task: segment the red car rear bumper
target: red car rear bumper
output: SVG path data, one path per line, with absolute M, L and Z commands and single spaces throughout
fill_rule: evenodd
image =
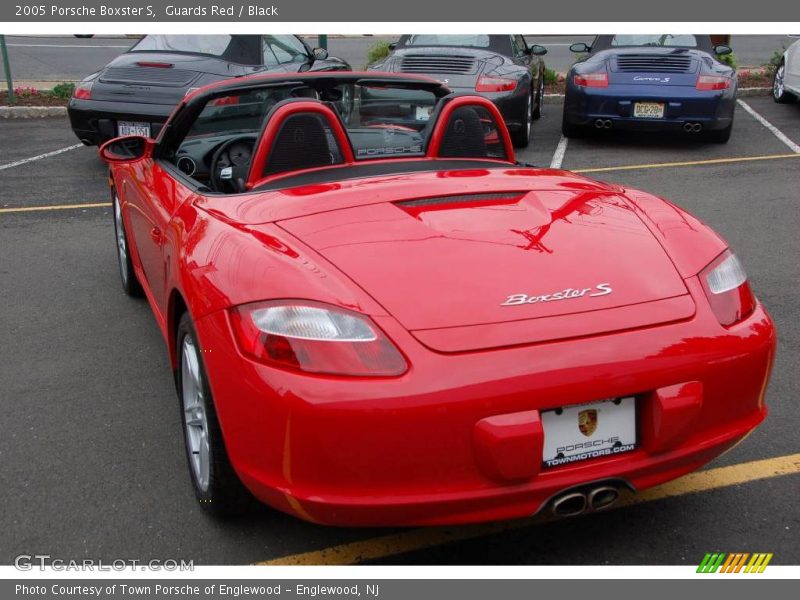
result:
M 391 318 L 374 318 L 406 354 L 411 367 L 403 377 L 382 379 L 318 377 L 273 369 L 244 358 L 237 350 L 225 311 L 201 318 L 196 325 L 229 456 L 242 481 L 259 499 L 279 509 L 316 522 L 341 525 L 407 525 L 461 523 L 529 516 L 544 508 L 552 497 L 567 489 L 597 481 L 615 480 L 639 491 L 691 472 L 731 447 L 766 417 L 763 400 L 776 343 L 772 322 L 760 304 L 749 318 L 730 328 L 722 328 L 706 305 L 700 305 L 692 320 L 608 335 L 481 352 L 442 355 L 425 348 Z M 636 395 L 638 448 L 632 452 L 543 469 L 536 436 L 539 411 L 566 405 Z

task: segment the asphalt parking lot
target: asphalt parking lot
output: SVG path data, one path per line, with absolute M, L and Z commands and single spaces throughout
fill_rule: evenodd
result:
M 776 321 L 780 343 L 767 401 L 771 411 L 768 420 L 740 446 L 708 466 L 708 470 L 661 488 L 618 509 L 570 520 L 522 522 L 421 530 L 322 528 L 264 508 L 241 520 L 219 521 L 205 516 L 193 498 L 183 451 L 178 407 L 161 336 L 145 302 L 125 297 L 119 284 L 105 171 L 92 148 L 78 147 L 66 119 L 0 121 L 0 424 L 0 563 L 10 564 L 17 554 L 45 554 L 64 559 L 96 558 L 193 559 L 196 564 L 245 564 L 273 561 L 298 564 L 365 562 L 392 564 L 697 564 L 708 551 L 774 552 L 773 564 L 800 564 L 800 506 L 797 501 L 800 490 L 800 304 L 796 298 L 800 272 L 800 178 L 800 104 L 776 105 L 767 96 L 743 99 L 789 139 L 783 141 L 739 105 L 732 140 L 726 145 L 704 143 L 685 137 L 615 135 L 568 141 L 561 165 L 587 175 L 655 192 L 690 210 L 726 237 L 747 267 L 754 289 Z M 544 167 L 552 164 L 560 146 L 561 105 L 549 103 L 534 130 L 534 145 L 518 158 Z

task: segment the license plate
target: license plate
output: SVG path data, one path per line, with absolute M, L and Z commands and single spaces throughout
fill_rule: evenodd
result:
M 638 102 L 634 104 L 634 117 L 641 118 L 663 118 L 664 114 L 664 103 L 646 102 Z
M 544 433 L 543 464 L 548 467 L 553 467 L 599 457 L 610 456 L 634 450 L 636 446 L 636 432 L 635 397 L 617 399 L 564 407 L 556 410 L 544 411 L 541 415 Z
M 433 107 L 417 106 L 416 109 L 416 120 L 421 121 L 425 121 L 429 120 L 433 110 Z
M 135 135 L 139 136 L 150 137 L 150 124 L 145 122 L 140 122 L 118 121 L 117 125 L 118 135 L 121 136 Z

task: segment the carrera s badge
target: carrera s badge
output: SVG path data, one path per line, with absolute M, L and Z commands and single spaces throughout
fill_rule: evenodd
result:
M 508 306 L 565 300 L 579 298 L 584 296 L 593 297 L 603 296 L 612 293 L 613 290 L 610 283 L 600 283 L 591 288 L 576 289 L 570 288 L 550 294 L 536 295 L 518 294 L 510 295 L 500 306 Z

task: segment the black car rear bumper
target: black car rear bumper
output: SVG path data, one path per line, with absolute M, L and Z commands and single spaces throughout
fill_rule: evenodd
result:
M 150 123 L 151 137 L 156 137 L 161 128 L 174 109 L 174 104 L 167 105 L 78 99 L 72 98 L 69 103 L 68 110 L 71 126 L 76 136 L 86 145 L 99 145 L 110 139 L 117 137 L 117 121 L 129 121 Z

